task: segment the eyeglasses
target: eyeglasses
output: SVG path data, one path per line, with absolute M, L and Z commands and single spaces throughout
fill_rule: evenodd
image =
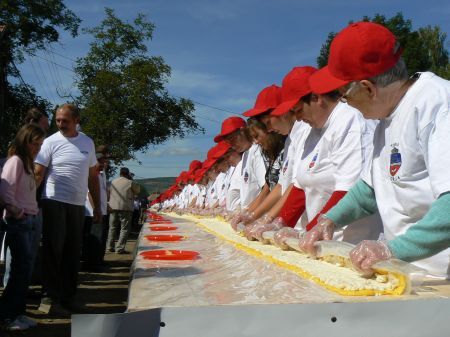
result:
M 348 99 L 348 97 L 350 93 L 356 86 L 356 84 L 359 82 L 352 82 L 346 92 L 342 94 L 340 98 L 339 97 L 339 101 L 343 103 L 347 103 Z

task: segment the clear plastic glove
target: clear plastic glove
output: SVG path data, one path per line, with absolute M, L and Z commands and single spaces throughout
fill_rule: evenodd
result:
M 364 240 L 357 245 L 350 253 L 350 259 L 355 269 L 361 273 L 366 276 L 371 276 L 374 272 L 371 268 L 374 264 L 380 261 L 384 261 L 389 259 L 393 257 L 393 255 L 386 243 L 382 241 Z
M 249 218 L 251 216 L 248 210 L 242 210 L 242 211 L 235 215 L 230 222 L 232 228 L 236 231 L 238 222 L 239 223 L 244 222 L 244 220 Z
M 335 228 L 335 224 L 329 219 L 322 215 L 319 217 L 317 225 L 303 236 L 303 237 L 299 242 L 299 246 L 301 250 L 312 256 L 316 256 L 316 249 L 314 245 L 316 241 L 327 240 L 332 240 Z
M 304 234 L 304 230 L 299 230 L 294 228 L 288 227 L 283 227 L 274 234 L 274 239 L 275 245 L 279 247 L 284 250 L 290 249 L 289 248 L 285 243 L 288 238 L 300 239 Z
M 263 222 L 254 224 L 249 232 L 249 235 L 253 238 L 257 239 L 259 241 L 263 241 L 263 239 L 262 234 L 267 231 L 276 231 L 287 225 L 281 217 L 277 217 L 271 222 L 265 223 Z

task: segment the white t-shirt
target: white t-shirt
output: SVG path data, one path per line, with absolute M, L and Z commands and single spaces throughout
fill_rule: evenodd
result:
M 266 168 L 259 145 L 254 144 L 242 156 L 241 178 L 240 199 L 242 209 L 246 208 L 259 194 L 265 184 L 265 178 Z
M 338 103 L 331 113 L 323 128 L 319 129 L 312 128 L 304 143 L 304 149 L 299 162 L 295 185 L 305 191 L 306 199 L 305 212 L 309 223 L 322 209 L 334 191 L 348 191 L 359 179 L 364 166 L 368 159 L 364 156 L 370 155 L 371 150 L 363 147 L 371 145 L 372 141 L 368 141 L 363 137 L 369 137 L 373 140 L 373 134 L 368 131 L 363 117 L 359 111 L 343 103 Z M 343 240 L 352 243 L 357 243 L 365 239 L 377 239 L 382 229 L 381 220 L 375 215 L 346 226 L 343 230 L 343 233 L 335 232 L 335 240 L 344 236 Z
M 35 162 L 47 168 L 45 184 L 42 197 L 44 199 L 50 199 L 70 204 L 83 206 L 85 204 L 88 186 L 89 169 L 97 164 L 95 153 L 95 147 L 93 141 L 87 136 L 80 131 L 76 137 L 68 138 L 64 137 L 59 131 L 44 140 L 42 147 L 36 158 Z
M 284 194 L 286 190 L 293 181 L 293 169 L 295 165 L 296 156 L 298 148 L 303 148 L 303 143 L 306 138 L 306 136 L 309 132 L 310 128 L 309 124 L 302 122 L 296 121 L 293 126 L 285 142 L 284 153 L 284 161 L 280 172 L 279 179 L 278 183 L 280 184 L 282 189 L 281 193 Z
M 450 143 L 450 82 L 443 79 L 430 72 L 424 72 L 417 80 L 405 95 L 395 110 L 388 118 L 381 120 L 374 137 L 374 151 L 371 174 L 365 174 L 363 180 L 374 188 L 378 207 L 384 226 L 385 237 L 388 241 L 404 233 L 427 213 L 431 204 L 443 193 L 450 191 L 450 157 L 448 150 Z M 438 276 L 450 277 L 450 248 L 433 256 L 412 263 Z
M 226 209 L 229 211 L 234 211 L 240 208 L 240 195 L 241 181 L 242 159 L 236 166 L 230 178 L 230 182 L 227 193 L 226 200 Z

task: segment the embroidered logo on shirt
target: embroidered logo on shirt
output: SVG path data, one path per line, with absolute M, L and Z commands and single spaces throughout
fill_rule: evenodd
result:
M 396 175 L 400 168 L 402 163 L 401 154 L 398 149 L 395 145 L 391 151 L 390 160 L 390 174 L 392 177 Z
M 244 182 L 247 183 L 248 182 L 249 176 L 248 172 L 245 172 L 244 175 Z
M 290 160 L 286 160 L 285 164 L 283 168 L 283 173 L 284 175 L 288 167 L 289 161 Z
M 316 153 L 312 159 L 312 160 L 309 165 L 309 169 L 313 168 L 315 165 L 318 155 L 318 153 Z

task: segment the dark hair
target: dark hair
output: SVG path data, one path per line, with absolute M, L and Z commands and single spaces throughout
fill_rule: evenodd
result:
M 26 115 L 24 119 L 24 124 L 26 124 L 33 123 L 38 124 L 41 119 L 41 118 L 46 117 L 48 118 L 48 116 L 46 112 L 42 110 L 37 107 L 33 107 L 28 110 Z
M 34 158 L 32 158 L 28 151 L 27 145 L 37 140 L 45 137 L 45 133 L 43 129 L 36 124 L 25 124 L 17 133 L 11 145 L 8 150 L 8 158 L 14 155 L 16 155 L 22 160 L 25 172 L 28 174 L 34 174 L 33 163 Z
M 268 139 L 268 148 L 265 149 L 261 147 L 263 155 L 267 157 L 271 162 L 275 160 L 283 149 L 286 137 L 277 133 L 268 132 L 265 124 L 260 121 L 256 118 L 252 117 L 247 120 L 247 125 L 249 129 L 257 128 L 262 130 L 263 132 L 267 133 Z

